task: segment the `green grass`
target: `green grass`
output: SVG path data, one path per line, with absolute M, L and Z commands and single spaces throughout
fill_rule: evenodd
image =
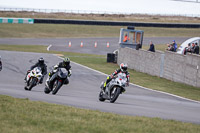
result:
M 168 44 L 154 44 L 155 50 L 164 51 L 166 51 L 167 45 Z M 150 46 L 148 45 L 144 45 L 143 44 L 142 49 L 147 50 L 148 50 Z M 180 45 L 181 44 L 177 44 L 179 48 Z
M 200 101 L 200 88 L 191 86 L 184 84 L 171 81 L 166 79 L 153 76 L 144 73 L 133 71 L 135 70 L 129 70 L 130 74 L 130 80 L 132 83 L 156 90 L 167 92 L 173 94 L 184 97 L 199 101 Z M 51 53 L 61 54 L 70 57 L 71 60 L 80 64 L 84 65 L 102 72 L 110 75 L 116 69 L 120 67 L 116 64 L 106 62 L 106 56 L 102 55 L 97 55 L 78 53 L 66 52 L 50 51 L 46 51 L 46 47 L 45 46 L 41 46 L 19 45 L 0 45 L 0 50 L 8 50 L 19 51 L 32 52 Z
M 175 23 L 200 23 L 200 19 L 197 17 L 193 17 L 175 16 L 169 16 L 163 15 L 165 16 L 157 15 L 139 14 L 130 14 L 132 15 L 124 14 L 103 14 L 105 13 L 100 14 L 96 14 L 90 13 L 92 14 L 88 14 L 64 13 L 48 13 L 30 12 L 22 11 L 17 12 L 7 11 L 0 11 L 0 16 L 2 17 L 6 17 L 25 18 L 43 18 L 66 19 L 93 20 L 97 20 L 116 21 L 122 21 L 141 22 L 148 22 Z
M 78 109 L 73 107 L 69 107 L 60 105 L 52 104 L 36 101 L 30 101 L 27 99 L 20 99 L 14 98 L 7 96 L 0 95 L 0 132 L 3 133 L 198 133 L 200 130 L 200 126 L 196 124 L 186 123 L 176 121 L 172 120 L 163 120 L 159 118 L 151 118 L 143 117 L 118 115 L 111 113 L 106 113 L 98 111 L 93 111 L 85 109 Z
M 58 24 L 0 24 L 0 38 L 59 38 L 57 37 L 67 38 L 74 37 L 72 38 L 95 37 L 119 37 L 120 31 L 121 28 L 125 28 L 127 27 L 117 26 L 98 26 L 82 25 L 78 25 Z M 143 30 L 144 30 L 144 37 L 187 37 L 198 36 L 200 35 L 200 31 L 197 27 L 197 29 L 191 28 L 193 29 L 183 28 L 158 28 L 140 27 L 136 27 L 136 29 Z

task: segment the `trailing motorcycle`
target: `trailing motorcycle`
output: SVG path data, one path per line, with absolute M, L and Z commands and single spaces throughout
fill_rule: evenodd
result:
M 103 89 L 104 83 L 105 82 L 102 82 L 100 87 L 101 89 L 100 93 L 99 94 L 99 101 L 103 101 L 102 102 L 106 100 L 109 100 L 111 104 L 112 103 L 113 103 L 117 100 L 118 96 L 124 92 L 125 92 L 125 87 L 129 86 L 128 85 L 127 81 L 126 74 L 122 73 L 119 73 L 116 78 L 115 76 L 106 86 L 105 92 Z
M 24 88 L 26 90 L 32 91 L 31 90 L 32 88 L 38 84 L 39 84 L 40 79 L 41 81 L 42 75 L 42 71 L 40 67 L 36 67 L 28 73 L 25 79 L 26 80 L 26 84 Z
M 52 94 L 55 95 L 62 86 L 64 84 L 68 84 L 69 82 L 68 77 L 68 73 L 63 72 L 61 68 L 56 68 L 58 69 L 54 71 L 56 72 L 51 76 L 55 76 L 54 75 L 56 76 L 54 80 L 53 81 L 49 81 L 50 78 L 49 75 L 46 81 L 44 92 L 47 94 L 49 94 L 52 90 Z

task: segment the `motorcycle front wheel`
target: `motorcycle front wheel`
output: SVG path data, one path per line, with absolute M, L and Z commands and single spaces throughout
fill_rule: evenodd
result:
M 118 87 L 114 87 L 111 89 L 110 98 L 110 103 L 114 103 L 117 99 L 120 94 L 120 88 Z
M 32 88 L 36 85 L 37 79 L 35 78 L 31 78 L 29 82 L 29 86 L 27 86 L 29 91 L 31 91 Z
M 61 87 L 62 85 L 62 83 L 61 82 L 56 80 L 54 83 L 53 88 L 52 94 L 55 95 Z

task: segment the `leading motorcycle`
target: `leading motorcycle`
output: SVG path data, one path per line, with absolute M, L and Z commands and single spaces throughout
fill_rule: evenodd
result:
M 126 74 L 124 73 L 120 73 L 110 81 L 106 86 L 105 92 L 103 89 L 104 83 L 105 82 L 102 82 L 100 87 L 101 89 L 100 93 L 99 94 L 99 101 L 103 101 L 102 102 L 106 100 L 109 100 L 111 104 L 112 103 L 113 103 L 117 100 L 118 96 L 124 92 L 125 92 L 125 87 L 129 86 L 129 84 L 127 82 Z
M 52 94 L 55 95 L 62 86 L 64 84 L 68 84 L 69 82 L 68 77 L 68 73 L 63 72 L 61 68 L 57 68 L 57 70 L 55 70 L 56 77 L 55 78 L 53 81 L 49 81 L 50 78 L 49 75 L 46 81 L 44 92 L 47 94 L 49 94 L 52 90 Z
M 31 90 L 32 88 L 38 84 L 39 84 L 40 79 L 41 81 L 42 75 L 42 71 L 40 67 L 36 67 L 28 73 L 25 79 L 26 80 L 26 84 L 24 88 L 26 90 L 32 91 Z

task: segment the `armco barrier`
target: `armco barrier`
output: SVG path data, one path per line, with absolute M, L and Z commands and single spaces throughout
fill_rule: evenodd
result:
M 183 55 L 172 52 L 167 51 L 163 52 L 159 51 L 154 52 L 150 52 L 145 50 L 137 50 L 129 48 L 120 48 L 119 50 L 117 63 L 119 64 L 123 62 L 128 64 L 128 67 L 137 71 L 143 72 L 151 75 L 161 77 L 177 82 L 183 83 L 194 86 L 199 87 L 200 87 L 200 74 L 199 70 L 200 62 L 200 56 L 198 55 L 191 54 Z
M 8 18 L 0 17 L 0 23 L 13 23 L 26 24 L 33 24 L 34 23 L 34 19 L 30 18 Z
M 200 28 L 200 24 L 183 24 L 167 23 L 147 23 L 131 22 L 118 22 L 114 21 L 116 22 L 110 21 L 101 21 L 85 20 L 65 20 L 49 19 L 34 19 L 34 23 L 39 23 L 56 24 L 73 24 L 90 25 L 97 25 L 114 26 L 129 26 L 146 27 L 158 27 L 175 28 Z

